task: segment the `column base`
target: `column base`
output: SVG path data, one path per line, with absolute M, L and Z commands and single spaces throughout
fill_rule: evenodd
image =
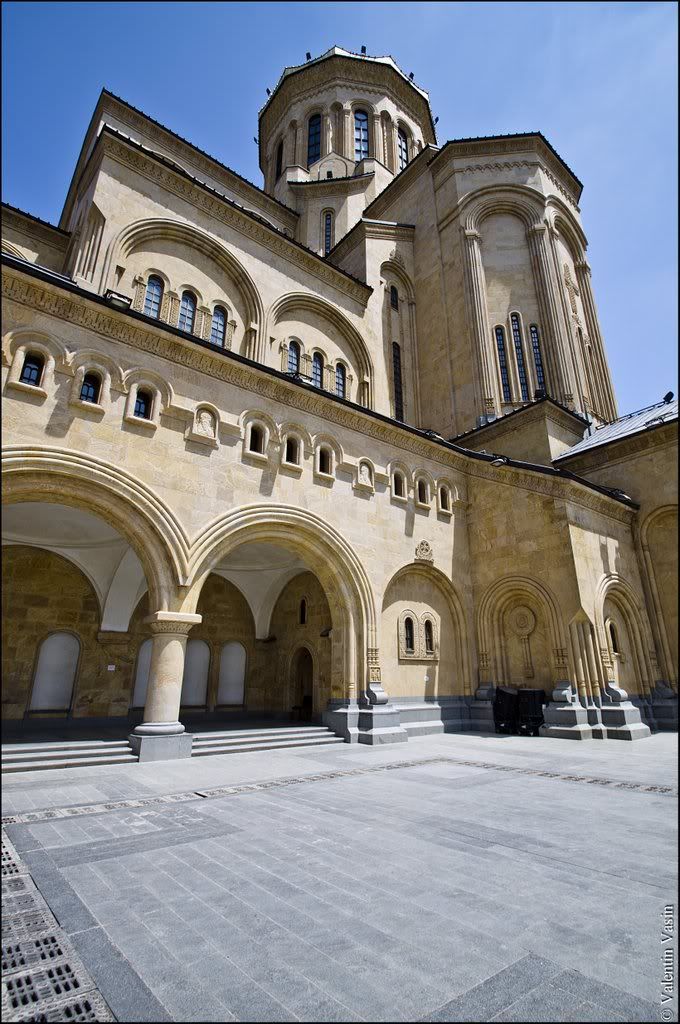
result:
M 408 741 L 408 732 L 401 726 L 399 712 L 397 708 L 389 704 L 359 709 L 358 722 L 358 742 L 371 745 L 379 745 L 391 743 L 404 742 Z
M 356 701 L 343 702 L 336 700 L 331 700 L 322 714 L 322 723 L 347 742 L 352 743 L 358 742 L 358 726 L 359 708 Z
M 593 730 L 588 721 L 587 711 L 578 703 L 569 704 L 549 704 L 544 710 L 544 723 L 539 729 L 539 735 L 543 737 L 560 738 L 579 740 L 593 739 Z
M 169 734 L 153 734 L 145 733 L 139 734 L 136 729 L 128 738 L 133 751 L 137 755 L 140 762 L 170 760 L 191 757 L 193 736 L 185 732 Z
M 648 726 L 642 723 L 639 709 L 633 706 L 632 702 L 623 702 L 615 706 L 603 706 L 601 710 L 602 725 L 606 731 L 607 739 L 637 740 L 649 737 L 651 732 Z

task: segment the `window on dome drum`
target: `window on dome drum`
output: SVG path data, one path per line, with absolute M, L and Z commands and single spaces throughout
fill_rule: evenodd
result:
M 448 512 L 450 507 L 449 502 L 449 493 L 447 487 L 440 487 L 440 505 L 441 509 Z
M 398 167 L 399 171 L 403 170 L 408 164 L 408 139 L 406 134 L 403 129 L 399 129 L 398 134 Z
M 395 419 L 403 422 L 404 418 L 401 355 L 400 345 L 395 342 L 392 345 L 393 368 L 394 388 L 394 411 Z
M 521 395 L 523 401 L 528 401 L 529 397 L 528 385 L 522 341 L 521 329 L 519 317 L 516 313 L 512 313 L 510 318 L 517 364 Z
M 138 389 L 136 396 L 134 410 L 134 416 L 140 418 L 150 420 L 152 412 L 152 396 L 149 391 L 142 389 Z
M 529 327 L 533 353 L 534 361 L 536 372 L 537 387 L 545 391 L 545 376 L 542 357 L 538 327 L 534 323 Z
M 415 649 L 414 636 L 415 638 L 413 620 L 409 617 L 407 617 L 404 622 L 405 642 L 405 650 L 410 653 L 413 653 Z
M 362 110 L 356 110 L 354 117 L 355 141 L 355 161 L 358 162 L 369 157 L 368 124 L 368 114 Z
M 324 254 L 326 255 L 331 251 L 333 236 L 333 214 L 330 212 L 326 212 L 324 216 Z
M 216 306 L 213 312 L 211 325 L 210 342 L 214 345 L 222 347 L 224 346 L 226 331 L 226 312 L 221 306 Z
M 318 472 L 330 476 L 332 469 L 332 457 L 330 449 L 323 447 L 319 449 L 318 460 Z
M 250 451 L 260 454 L 264 454 L 264 439 L 265 437 L 263 428 L 257 425 L 253 425 L 250 432 L 249 447 Z
M 154 318 L 159 318 L 161 306 L 164 288 L 162 280 L 158 277 L 152 274 L 148 279 L 144 302 L 143 313 L 148 316 Z
M 312 362 L 312 384 L 318 388 L 323 388 L 324 359 L 322 355 L 318 352 L 314 354 Z
M 502 389 L 504 402 L 511 402 L 512 398 L 511 393 L 507 362 L 504 329 L 500 326 L 495 327 L 495 335 L 498 353 L 499 365 L 501 376 Z
M 80 394 L 80 401 L 98 404 L 101 386 L 100 377 L 94 373 L 88 373 L 84 376 Z
M 24 360 L 19 380 L 22 383 L 31 385 L 36 387 L 40 385 L 44 367 L 44 357 L 36 353 L 27 353 Z
M 399 297 L 398 290 L 395 286 L 391 286 L 390 291 L 390 304 L 392 309 L 399 310 Z
M 424 480 L 418 480 L 417 489 L 418 501 L 422 504 L 427 504 L 427 486 Z
M 308 142 L 307 163 L 309 167 L 320 158 L 321 152 L 321 114 L 315 114 L 310 119 L 308 123 Z
M 336 384 L 336 393 L 339 397 L 346 398 L 346 371 L 343 364 L 337 364 L 335 376 Z
M 299 444 L 296 438 L 289 437 L 286 439 L 285 454 L 285 461 L 295 465 L 299 465 Z
M 425 641 L 425 649 L 428 654 L 434 653 L 434 644 L 433 627 L 430 620 L 426 620 L 424 625 Z
M 190 333 L 193 331 L 197 302 L 196 298 L 193 293 L 186 291 L 182 294 L 178 325 L 180 330 Z
M 300 603 L 299 612 L 299 624 L 304 626 L 307 622 L 307 604 L 305 599 L 303 598 Z
M 300 363 L 300 344 L 296 341 L 293 340 L 289 342 L 288 351 L 288 373 L 299 373 Z
M 275 175 L 277 181 L 282 174 L 283 164 L 283 141 L 280 141 L 277 148 L 276 155 L 276 164 Z
M 405 478 L 401 472 L 395 472 L 393 483 L 394 495 L 401 498 L 405 497 Z

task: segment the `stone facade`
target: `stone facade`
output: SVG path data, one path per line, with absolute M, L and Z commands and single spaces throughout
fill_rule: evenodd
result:
M 349 739 L 378 743 L 437 728 L 473 728 L 493 685 L 531 686 L 555 694 L 546 734 L 637 737 L 649 733 L 640 720 L 671 724 L 677 683 L 676 482 L 670 469 L 678 439 L 676 420 L 637 435 L 578 454 L 585 431 L 617 420 L 615 402 L 597 318 L 578 207 L 581 184 L 540 134 L 437 143 L 426 94 L 388 58 L 364 58 L 336 48 L 304 66 L 286 70 L 259 119 L 264 192 L 106 91 L 96 107 L 57 228 L 6 206 L 3 221 L 3 352 L 6 585 L 5 716 L 143 717 L 137 737 L 173 736 L 200 715 L 289 714 L 308 695 L 312 712 Z M 54 693 L 55 706 L 33 707 L 37 681 Z M 69 662 L 67 632 L 78 636 L 80 657 Z

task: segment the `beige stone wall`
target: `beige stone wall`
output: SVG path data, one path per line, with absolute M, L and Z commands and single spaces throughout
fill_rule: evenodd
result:
M 267 683 L 262 699 L 264 707 L 285 713 L 291 710 L 298 700 L 295 675 L 295 657 L 302 647 L 309 651 L 313 665 L 313 714 L 318 715 L 324 710 L 331 695 L 331 638 L 320 634 L 332 628 L 332 617 L 326 596 L 317 578 L 307 571 L 296 577 L 287 584 L 276 602 L 271 621 L 271 635 L 277 638 L 267 646 Z M 300 603 L 306 601 L 306 623 L 300 623 Z

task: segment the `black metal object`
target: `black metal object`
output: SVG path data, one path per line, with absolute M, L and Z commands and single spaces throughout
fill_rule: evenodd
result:
M 493 704 L 493 712 L 495 729 L 496 733 L 516 733 L 518 718 L 518 692 L 516 688 L 502 686 L 495 689 Z
M 518 694 L 518 728 L 520 733 L 525 735 L 531 733 L 536 737 L 539 733 L 539 728 L 544 722 L 543 707 L 547 702 L 545 691 L 541 689 L 529 689 L 521 688 Z

